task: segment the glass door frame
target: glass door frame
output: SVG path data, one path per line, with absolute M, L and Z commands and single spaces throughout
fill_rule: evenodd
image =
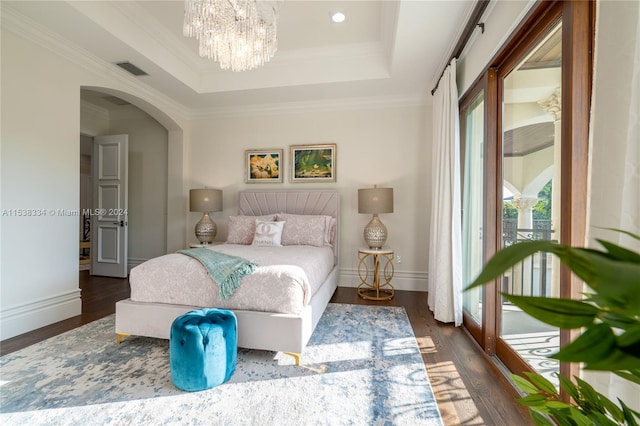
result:
M 487 173 L 486 161 L 489 150 L 487 146 L 488 137 L 487 126 L 488 107 L 487 98 L 487 78 L 483 78 L 479 83 L 474 85 L 465 95 L 461 100 L 459 104 L 460 118 L 460 135 L 467 136 L 467 122 L 465 112 L 469 110 L 478 97 L 482 95 L 484 104 L 483 153 L 483 157 L 485 162 L 483 174 L 483 186 L 486 192 L 488 188 L 486 179 Z M 472 336 L 485 347 L 486 327 L 485 320 L 487 313 L 491 311 L 492 306 L 487 306 L 487 301 L 492 301 L 495 297 L 485 297 L 486 293 L 496 292 L 494 286 L 486 286 L 482 288 L 482 324 L 477 321 L 466 309 L 463 309 L 463 323 Z M 484 262 L 486 263 L 486 253 L 487 249 L 484 240 L 487 237 L 491 239 L 493 235 L 486 235 L 487 225 L 486 220 L 487 210 L 487 198 L 490 196 L 485 192 L 483 206 L 483 221 L 482 225 L 483 233 L 483 245 L 482 249 Z M 464 174 L 465 166 L 465 155 L 466 151 L 465 146 L 465 138 L 460 137 L 461 147 L 461 170 Z M 493 345 L 489 345 L 490 349 L 489 353 L 494 353 Z M 463 175 L 460 182 L 466 182 Z M 464 193 L 464 186 L 461 191 Z
M 563 16 L 561 4 L 557 4 L 534 22 L 527 34 L 520 38 L 518 45 L 506 51 L 510 52 L 495 66 L 496 78 L 496 115 L 498 124 L 496 129 L 494 146 L 495 150 L 490 156 L 496 162 L 495 169 L 501 171 L 495 175 L 494 187 L 496 195 L 493 199 L 496 213 L 502 211 L 504 176 L 502 168 L 503 150 L 503 136 L 504 132 L 502 116 L 503 108 L 504 82 L 505 78 L 515 71 L 525 56 L 529 54 L 548 33 L 562 21 Z M 533 370 L 517 352 L 514 348 L 501 338 L 502 322 L 500 293 L 496 289 L 495 296 L 495 353 L 511 372 L 518 374 Z M 502 242 L 503 218 L 501 214 L 496 214 L 494 247 L 496 251 L 502 248 Z M 561 152 L 564 151 L 565 145 L 570 145 L 572 141 L 563 139 L 561 145 Z M 565 178 L 562 160 L 560 165 L 561 175 L 561 183 Z M 564 216 L 561 212 L 560 229 L 564 228 L 565 220 Z M 560 288 L 566 287 L 565 281 L 560 280 Z M 561 336 L 560 341 L 561 346 L 567 343 Z M 494 286 L 497 289 L 501 287 L 497 281 Z M 562 86 L 563 92 L 565 82 L 563 77 Z M 563 58 L 564 60 L 564 36 L 563 38 Z M 561 184 L 562 190 L 566 187 Z
M 522 58 L 561 20 L 562 24 L 562 112 L 561 135 L 562 144 L 561 157 L 561 211 L 560 240 L 562 244 L 581 246 L 585 244 L 589 115 L 590 109 L 595 10 L 595 1 L 551 1 L 541 2 L 534 8 L 486 69 L 461 99 L 459 104 L 461 112 L 483 90 L 485 98 L 485 207 L 483 223 L 483 249 L 485 262 L 502 247 L 502 222 L 501 207 L 503 178 L 502 167 L 502 81 L 517 65 Z M 478 325 L 468 314 L 464 316 L 464 325 L 489 355 L 496 355 L 511 372 L 518 374 L 532 370 L 513 349 L 500 339 L 500 317 L 497 313 L 500 304 L 499 279 L 483 288 L 483 305 L 482 324 Z M 578 298 L 583 285 L 565 266 L 560 267 L 560 296 L 564 298 Z M 578 374 L 579 365 L 560 363 L 560 374 L 569 377 Z M 575 338 L 576 331 L 560 330 L 560 344 L 564 345 Z

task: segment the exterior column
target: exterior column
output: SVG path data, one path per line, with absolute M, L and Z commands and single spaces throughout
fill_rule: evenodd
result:
M 534 197 L 514 197 L 513 201 L 518 211 L 518 215 L 517 226 L 518 229 L 533 229 L 533 221 L 532 212 L 533 208 L 538 201 L 538 199 Z
M 544 100 L 538 102 L 541 108 L 547 112 L 552 116 L 554 125 L 554 166 L 552 194 L 552 212 L 551 217 L 552 223 L 552 227 L 555 231 L 556 240 L 559 236 L 560 216 L 561 174 L 560 166 L 561 164 L 561 90 L 558 86 L 550 97 Z
M 551 240 L 559 240 L 561 219 L 560 207 L 561 199 L 561 134 L 561 88 L 557 87 L 551 96 L 543 100 L 538 102 L 541 108 L 550 114 L 553 119 L 554 127 L 554 165 L 552 182 L 551 217 L 551 229 L 554 231 L 551 236 Z M 556 256 L 551 256 L 552 273 L 551 276 L 551 297 L 559 297 L 560 291 L 560 263 Z
M 533 228 L 533 216 L 532 214 L 533 208 L 538 201 L 536 197 L 514 197 L 513 201 L 518 211 L 517 230 L 517 235 L 524 235 L 524 238 L 527 238 Z M 532 262 L 525 260 L 517 265 L 514 269 L 513 285 L 515 290 L 520 294 L 525 295 L 539 295 L 532 283 Z M 521 230 L 527 230 L 522 233 Z

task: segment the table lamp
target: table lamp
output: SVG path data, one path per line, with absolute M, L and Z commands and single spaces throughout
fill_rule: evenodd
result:
M 202 217 L 195 227 L 195 234 L 199 242 L 204 245 L 212 243 L 217 233 L 217 227 L 214 221 L 209 217 L 209 212 L 222 211 L 222 190 L 214 189 L 191 189 L 189 193 L 189 204 L 191 212 L 204 212 Z
M 378 188 L 375 185 L 374 188 L 362 189 L 358 189 L 358 212 L 363 213 L 374 214 L 371 220 L 364 229 L 364 239 L 370 249 L 379 249 L 383 247 L 387 239 L 387 227 L 378 219 L 378 214 L 387 213 L 393 213 L 393 188 Z

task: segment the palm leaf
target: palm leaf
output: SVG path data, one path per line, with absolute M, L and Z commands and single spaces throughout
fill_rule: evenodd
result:
M 519 243 L 505 248 L 496 253 L 495 256 L 490 259 L 474 282 L 470 284 L 466 290 L 479 286 L 500 276 L 505 271 L 529 256 L 537 252 L 542 251 L 557 253 L 567 249 L 566 247 L 554 242 L 541 240 L 529 241 Z
M 559 352 L 551 356 L 551 358 L 567 362 L 577 362 L 594 363 L 602 361 L 608 358 L 614 351 L 616 347 L 616 336 L 608 325 L 603 323 L 590 326 L 590 327 L 571 343 L 561 348 Z
M 502 293 L 505 298 L 534 318 L 556 327 L 567 329 L 581 328 L 590 325 L 600 312 L 598 308 L 590 304 L 580 301 L 568 299 L 539 297 L 531 296 L 518 296 Z

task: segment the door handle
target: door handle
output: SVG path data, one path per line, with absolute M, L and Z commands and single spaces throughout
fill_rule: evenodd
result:
M 119 222 L 114 222 L 111 224 L 118 225 L 121 227 L 124 227 L 125 223 L 124 224 L 124 220 L 120 220 Z

